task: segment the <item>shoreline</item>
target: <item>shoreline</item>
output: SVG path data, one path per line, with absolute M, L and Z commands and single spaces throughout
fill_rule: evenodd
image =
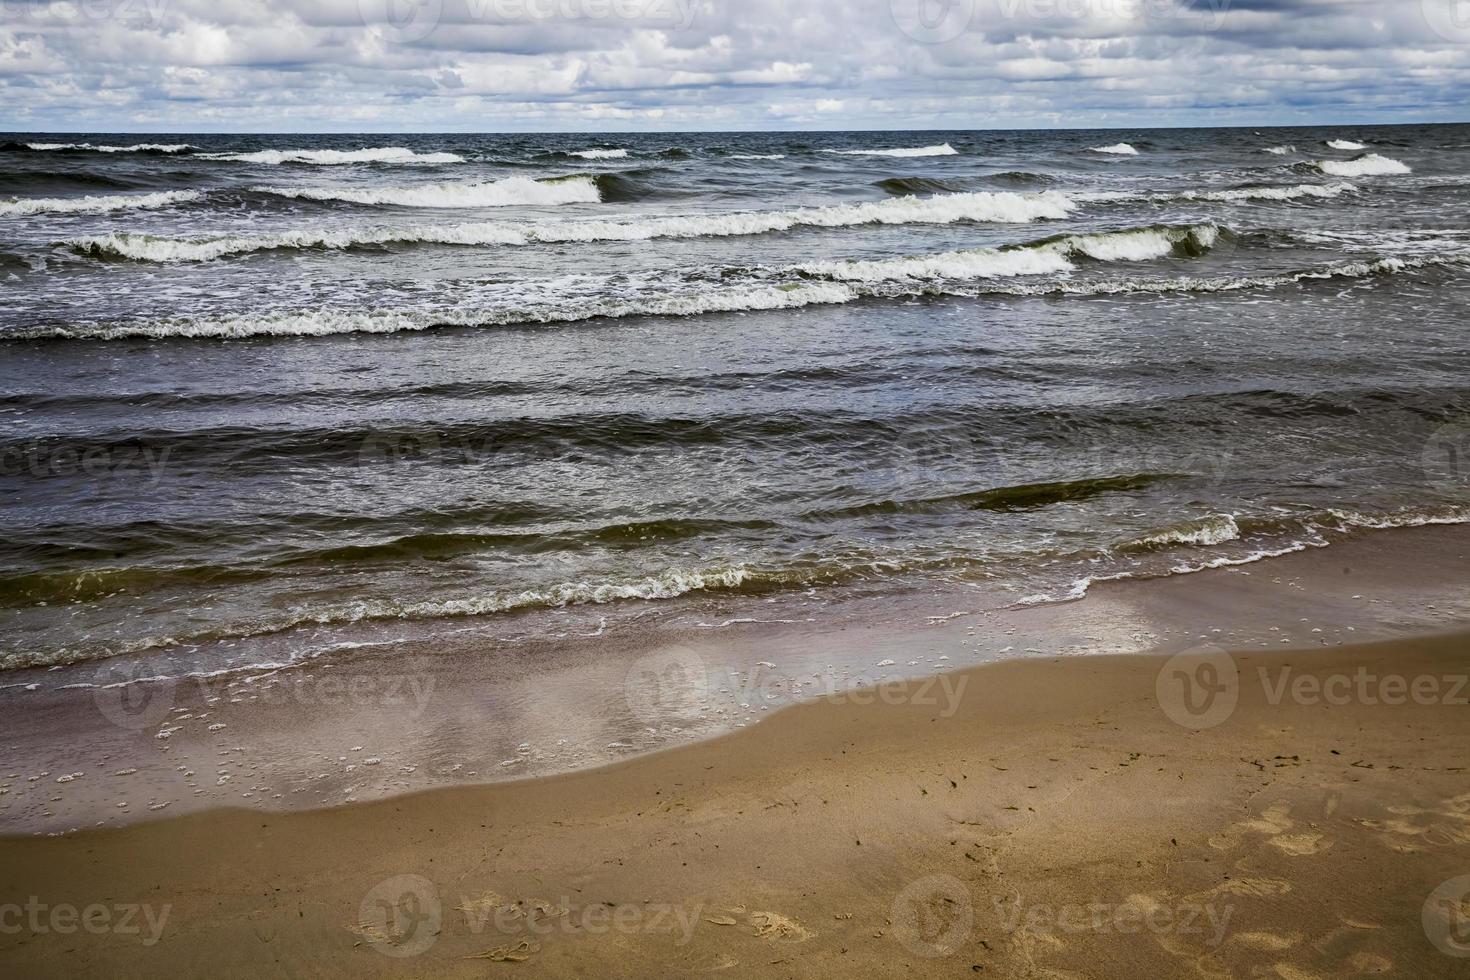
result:
M 1376 532 L 1262 562 L 1157 579 L 1097 583 L 1085 599 L 1054 605 L 986 609 L 976 593 L 953 589 L 828 604 L 823 597 L 793 597 L 794 609 L 762 602 L 768 622 L 735 622 L 719 629 L 651 627 L 488 650 L 474 642 L 348 650 L 339 658 L 253 677 L 108 689 L 1 692 L 14 723 L 0 754 L 0 832 L 48 834 L 144 821 L 242 803 L 268 813 L 318 809 L 452 785 L 516 782 L 599 767 L 751 727 L 795 704 L 907 678 L 941 676 L 978 663 L 1106 653 L 1173 652 L 1206 643 L 1240 650 L 1322 646 L 1450 632 L 1470 622 L 1470 598 L 1457 588 L 1470 553 L 1470 526 L 1442 526 Z
M 1465 962 L 1435 944 L 1452 941 L 1451 920 L 1437 933 L 1434 889 L 1470 871 L 1470 783 L 1462 757 L 1470 716 L 1449 686 L 1470 672 L 1470 635 L 1353 646 L 1233 654 L 1239 677 L 1234 707 L 1221 718 L 1196 713 L 1166 692 L 1174 667 L 1198 678 L 1201 661 L 1138 655 L 1061 658 L 981 665 L 952 673 L 949 704 L 924 697 L 926 681 L 890 685 L 873 703 L 806 703 L 734 734 L 590 770 L 513 783 L 444 788 L 375 802 L 284 814 L 225 808 L 57 839 L 0 837 L 11 894 L 44 909 L 91 905 L 132 910 L 139 932 L 36 931 L 0 937 L 0 951 L 27 976 L 104 969 L 112 975 L 247 975 L 271 968 L 331 975 L 483 976 L 485 952 L 533 975 L 885 976 L 900 968 L 1007 976 L 1084 975 L 1104 963 L 1110 975 L 1239 975 L 1248 968 L 1286 977 L 1383 973 L 1451 977 Z M 1392 676 L 1441 678 L 1435 701 L 1400 692 L 1374 703 L 1355 693 L 1335 704 L 1331 679 L 1365 671 L 1382 694 Z

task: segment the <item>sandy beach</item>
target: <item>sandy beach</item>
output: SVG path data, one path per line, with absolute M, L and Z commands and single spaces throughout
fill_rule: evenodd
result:
M 901 0 L 727 3 L 690 0 L 0 0 L 0 440 L 0 980 L 388 979 L 788 980 L 1470 980 L 1470 0 Z
M 0 950 L 9 976 L 523 976 L 1056 977 L 1450 977 L 1467 975 L 1464 895 L 1470 892 L 1469 636 L 1456 634 L 1337 646 L 1235 652 L 1199 645 L 1182 655 L 1047 657 L 969 667 L 903 683 L 872 685 L 779 712 L 735 733 L 581 772 L 491 785 L 463 786 L 320 810 L 285 813 L 222 808 L 55 838 L 13 837 L 0 841 L 7 907 Z M 1168 583 L 1223 602 L 1228 571 Z

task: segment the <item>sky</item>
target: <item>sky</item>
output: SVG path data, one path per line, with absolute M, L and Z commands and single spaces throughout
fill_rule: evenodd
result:
M 55 0 L 0 0 L 0 129 L 23 132 L 428 132 L 956 129 L 1320 124 L 1466 121 L 1470 114 L 1470 0 Z

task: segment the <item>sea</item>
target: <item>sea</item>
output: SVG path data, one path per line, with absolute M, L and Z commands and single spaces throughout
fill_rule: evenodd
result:
M 1072 602 L 1101 581 L 1166 577 L 1253 563 L 1391 527 L 1470 521 L 1470 125 L 1252 129 L 521 135 L 0 135 L 0 686 L 84 684 L 102 663 L 148 677 L 287 667 L 362 643 L 471 635 L 486 652 L 556 629 L 585 638 L 672 617 L 700 623 L 748 621 L 796 596 L 807 613 L 848 600 L 966 588 L 998 609 Z

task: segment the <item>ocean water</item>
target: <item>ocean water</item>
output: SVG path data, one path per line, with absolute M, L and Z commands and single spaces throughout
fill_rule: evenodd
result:
M 296 662 L 367 639 L 477 633 L 492 641 L 560 629 L 592 634 L 653 617 L 738 613 L 747 605 L 971 586 L 1000 605 L 1066 602 L 1100 579 L 1181 574 L 1313 547 L 1385 526 L 1470 520 L 1470 126 L 1245 130 L 528 136 L 0 136 L 0 669 L 83 671 L 120 657 L 154 674 Z

